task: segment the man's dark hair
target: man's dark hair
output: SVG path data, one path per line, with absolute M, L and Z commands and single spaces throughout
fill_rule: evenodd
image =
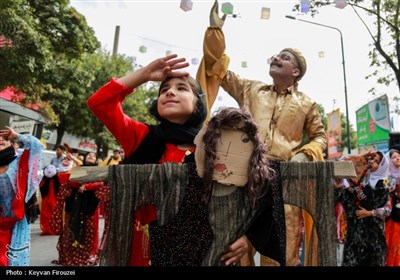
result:
M 63 151 L 67 150 L 66 149 L 64 145 L 56 145 L 54 149 L 56 150 L 58 148 L 62 150 Z

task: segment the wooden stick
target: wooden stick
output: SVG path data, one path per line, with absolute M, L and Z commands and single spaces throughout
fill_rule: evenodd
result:
M 82 183 L 103 181 L 107 181 L 108 175 L 109 166 L 81 166 L 79 167 L 74 167 L 71 172 L 70 180 Z M 356 178 L 356 175 L 353 163 L 350 161 L 334 161 L 334 179 L 347 178 Z M 305 165 L 311 162 L 304 162 Z
M 108 179 L 109 166 L 78 166 L 71 169 L 70 181 L 74 181 L 76 182 L 83 183 L 92 182 L 107 181 Z
M 348 178 L 355 178 L 357 177 L 356 174 L 354 167 L 354 165 L 352 161 L 334 161 L 334 177 L 335 179 Z

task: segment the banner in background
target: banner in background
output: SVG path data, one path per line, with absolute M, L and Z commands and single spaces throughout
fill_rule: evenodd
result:
M 14 121 L 12 122 L 11 122 L 10 126 L 16 133 L 23 134 L 33 134 L 34 126 L 35 128 L 36 121 Z
M 342 155 L 341 142 L 342 144 L 341 138 L 342 140 L 341 126 L 340 111 L 341 110 L 337 109 L 327 114 L 327 120 L 328 142 L 328 159 L 332 159 L 341 157 Z
M 68 133 L 69 132 L 65 132 L 61 141 L 61 145 L 65 143 L 73 149 L 75 149 L 79 151 L 90 152 L 97 152 L 97 146 L 94 141 L 93 139 L 86 139 L 81 137 L 77 137 Z M 55 130 L 52 131 L 45 128 L 44 127 L 42 137 L 46 142 L 46 143 L 51 145 L 54 146 L 56 142 L 57 138 L 57 131 Z
M 371 101 L 356 111 L 357 131 L 357 144 L 359 147 L 375 145 L 379 150 L 385 151 L 389 150 L 388 149 L 390 126 L 389 109 L 388 98 L 386 94 Z

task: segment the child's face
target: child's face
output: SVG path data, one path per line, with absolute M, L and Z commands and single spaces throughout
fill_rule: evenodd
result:
M 86 156 L 85 161 L 85 163 L 88 164 L 92 164 L 96 162 L 97 158 L 95 154 L 94 153 L 90 153 Z
M 70 165 L 71 161 L 72 160 L 67 157 L 65 157 L 62 161 L 62 165 L 67 167 L 68 166 Z
M 400 168 L 400 154 L 396 152 L 394 152 L 393 154 L 392 152 L 391 159 L 393 164 L 396 168 Z
M 181 78 L 173 78 L 168 81 L 164 83 L 160 89 L 160 94 L 158 99 L 157 108 L 159 115 L 164 118 L 171 122 L 179 124 L 184 124 L 190 117 L 194 110 L 195 98 L 194 94 L 190 85 L 187 79 Z
M 379 166 L 379 165 L 381 162 L 382 158 L 380 154 L 378 153 L 377 153 L 374 158 L 369 161 L 369 162 L 371 165 L 370 171 L 373 172 L 377 170 L 378 170 Z
M 57 147 L 55 151 L 57 156 L 60 157 L 64 154 L 64 151 L 62 149 L 58 148 Z
M 11 142 L 3 137 L 4 136 L 0 136 L 0 151 L 1 151 L 9 147 L 10 145 L 11 147 Z

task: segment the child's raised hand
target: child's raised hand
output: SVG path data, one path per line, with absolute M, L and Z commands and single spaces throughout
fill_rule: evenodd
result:
M 7 126 L 4 127 L 7 129 L 0 130 L 0 136 L 4 137 L 2 138 L 7 138 L 9 140 L 14 139 L 18 137 L 18 134 L 11 128 Z
M 176 71 L 188 67 L 189 65 L 185 58 L 177 58 L 177 54 L 172 54 L 161 58 L 160 58 L 152 62 L 145 67 L 148 75 L 148 80 L 155 81 L 163 81 L 167 77 L 185 77 L 189 75 L 189 73 L 184 71 Z

